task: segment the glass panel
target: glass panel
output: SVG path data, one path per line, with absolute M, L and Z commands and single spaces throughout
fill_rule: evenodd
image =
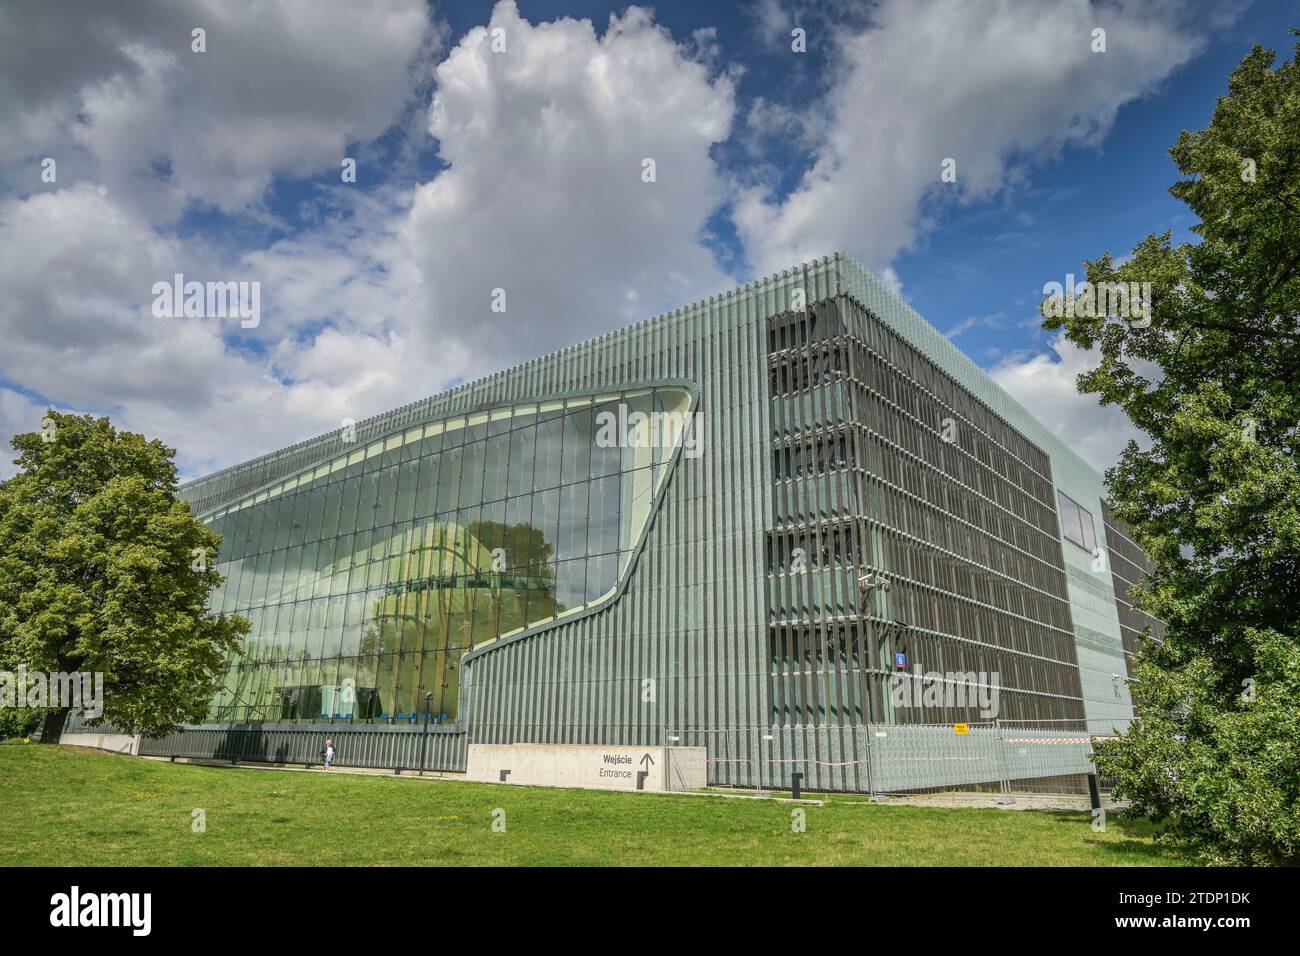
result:
M 593 479 L 615 474 L 621 466 L 621 441 L 619 435 L 619 406 L 617 402 L 609 402 L 601 405 L 593 411 L 593 445 L 590 452 L 590 472 Z
M 340 530 L 340 520 L 342 516 L 342 486 L 338 483 L 330 483 L 323 486 L 324 490 L 323 511 L 321 519 L 321 536 L 326 539 L 336 538 Z M 343 529 L 350 529 L 352 519 L 348 518 L 342 524 Z
M 401 467 L 398 482 L 397 498 L 394 510 L 394 521 L 399 523 L 410 521 L 414 516 L 417 490 L 421 469 L 421 465 L 419 460 L 413 458 L 404 462 Z
M 654 491 L 652 469 L 647 466 L 634 471 L 623 473 L 622 478 L 620 525 L 620 547 L 626 547 L 639 536 L 639 530 L 644 527 L 648 519 Z
M 556 573 L 556 609 L 558 613 L 579 607 L 585 603 L 586 560 L 581 559 L 558 562 Z
M 619 530 L 620 478 L 617 474 L 591 482 L 590 488 L 588 553 L 595 555 L 616 551 L 618 547 Z
M 489 416 L 488 432 L 489 436 L 508 433 L 512 426 L 512 410 L 508 408 L 493 410 Z
M 445 515 L 457 508 L 461 460 L 463 456 L 463 449 L 459 446 L 443 452 L 440 458 L 436 514 Z
M 652 463 L 654 455 L 654 444 L 658 437 L 658 429 L 654 413 L 654 395 L 650 389 L 627 392 L 624 400 L 626 427 L 621 436 L 623 444 L 622 469 L 626 472 L 644 467 Z
M 229 661 L 229 678 L 209 709 L 223 719 L 317 720 L 322 715 L 366 719 L 423 716 L 429 692 L 431 721 L 456 719 L 462 654 L 532 624 L 553 621 L 610 598 L 627 570 L 684 422 L 670 417 L 690 411 L 689 395 L 679 388 L 635 389 L 623 400 L 608 394 L 494 410 L 411 428 L 293 475 L 206 520 L 225 537 L 219 567 L 228 580 L 212 594 L 212 608 L 246 614 L 253 625 L 245 657 Z M 1061 512 L 1088 521 L 1091 516 L 1063 503 Z M 1081 524 L 1071 531 L 1086 542 L 1092 529 Z
M 397 673 L 399 665 L 397 654 L 381 654 L 377 662 L 377 687 L 380 701 L 393 709 L 381 712 L 380 717 L 386 719 L 400 719 L 399 715 L 403 713 L 396 700 L 396 692 Z
M 357 529 L 369 529 L 373 527 L 379 487 L 379 473 L 374 469 L 361 476 L 356 525 Z
M 365 622 L 368 602 L 364 594 L 352 594 L 341 598 L 345 603 L 340 645 L 341 656 L 348 657 L 356 655 L 360 652 L 363 626 Z
M 585 587 L 585 597 L 586 603 L 591 604 L 612 592 L 616 584 L 617 570 L 617 554 L 610 554 L 587 559 L 587 571 Z
M 487 502 L 499 500 L 506 496 L 508 469 L 508 458 L 510 446 L 510 437 L 507 433 L 488 438 L 485 445 L 485 465 L 481 500 Z
M 253 535 L 250 527 L 250 537 L 258 542 L 256 546 L 250 546 L 250 552 L 265 552 L 273 549 L 275 536 L 275 522 L 277 513 L 282 515 L 288 510 L 273 503 L 267 506 L 253 510 L 251 517 L 253 522 L 252 528 L 260 527 L 260 534 Z
M 562 487 L 561 492 L 559 527 L 557 542 L 557 556 L 560 561 L 585 556 L 587 546 L 588 500 L 590 483 L 585 482 Z
M 563 421 L 558 417 L 540 422 L 536 428 L 537 440 L 535 453 L 536 461 L 533 485 L 533 489 L 545 489 L 559 485 L 562 447 Z
M 1062 493 L 1058 492 L 1058 500 L 1063 534 L 1069 540 L 1080 545 L 1084 543 L 1081 514 L 1078 505 L 1071 499 Z
M 354 480 L 340 482 L 342 490 L 341 495 L 341 511 L 339 517 L 339 530 L 341 534 L 349 534 L 357 528 L 356 519 L 358 502 L 360 495 L 360 483 Z
M 399 473 L 399 468 L 394 465 L 385 468 L 380 473 L 374 523 L 376 527 L 385 527 L 393 523 L 394 519 Z
M 277 551 L 272 554 L 267 583 L 266 600 L 268 604 L 277 605 L 283 600 L 285 562 L 288 551 Z
M 478 441 L 486 437 L 487 433 L 487 423 L 488 415 L 484 411 L 483 413 L 477 413 L 467 416 L 466 441 L 469 442 Z
M 504 543 L 507 571 L 511 573 L 526 574 L 531 533 L 530 519 L 531 515 L 531 496 L 522 496 L 506 500 L 506 530 Z
M 517 422 L 517 427 L 510 437 L 509 467 L 507 487 L 507 493 L 512 496 L 525 494 L 532 489 L 532 477 L 535 465 L 536 430 L 534 426 L 519 427 Z
M 591 457 L 591 448 L 594 438 L 592 427 L 592 412 L 588 407 L 575 410 L 571 410 L 563 420 L 563 452 L 561 481 L 566 484 L 578 481 L 585 481 L 590 477 Z
M 419 481 L 416 496 L 415 517 L 422 518 L 435 513 L 438 481 L 439 456 L 434 455 L 420 459 L 419 463 L 420 471 Z
M 325 495 L 324 486 L 313 485 L 303 494 L 307 498 L 305 541 L 318 541 L 321 537 L 323 511 Z
M 552 563 L 555 559 L 558 531 L 559 505 L 560 494 L 558 488 L 533 494 L 532 519 L 533 543 L 530 547 L 529 568 L 532 575 L 541 575 L 542 565 Z
M 249 605 L 253 607 L 264 605 L 266 597 L 266 587 L 271 559 L 269 554 L 264 553 L 255 557 L 253 565 L 253 585 L 249 601 Z
M 485 442 L 479 441 L 465 446 L 459 491 L 459 506 L 476 505 L 482 501 L 482 493 L 485 452 Z

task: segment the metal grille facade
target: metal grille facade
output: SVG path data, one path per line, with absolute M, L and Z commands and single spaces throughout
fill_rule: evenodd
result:
M 593 394 L 661 383 L 684 383 L 694 392 L 701 455 L 676 458 L 614 600 L 573 619 L 556 619 L 467 651 L 459 660 L 460 708 L 455 720 L 441 725 L 432 769 L 463 769 L 465 741 L 705 745 L 709 750 L 711 784 L 786 787 L 798 772 L 806 789 L 891 790 L 1076 775 L 1088 769 L 1087 748 L 1077 737 L 1110 732 L 1131 718 L 1115 589 L 1109 565 L 1111 525 L 1097 522 L 1097 556 L 1062 538 L 1057 491 L 1100 517 L 1102 482 L 1094 471 L 868 270 L 837 253 L 356 424 L 356 439 L 362 443 L 452 416 L 487 412 L 563 394 Z M 182 491 L 198 514 L 211 515 L 337 456 L 337 436 L 331 433 L 188 484 Z M 891 691 L 902 653 L 909 670 L 997 676 L 1001 715 L 1017 729 L 1014 743 L 971 705 L 899 705 Z M 349 735 L 387 730 L 355 719 L 325 726 L 344 756 Z M 229 749 L 231 732 L 267 735 L 271 726 L 238 727 L 228 722 L 201 727 Z M 283 726 L 276 733 L 311 733 L 312 725 Z M 150 746 L 176 749 L 189 734 Z M 421 728 L 396 726 L 391 731 L 416 737 Z M 952 722 L 974 725 L 958 739 Z
M 1157 642 L 1164 641 L 1165 623 L 1133 606 L 1132 588 L 1152 569 L 1151 560 L 1129 536 L 1129 526 L 1113 515 L 1108 504 L 1103 501 L 1102 510 L 1109 547 L 1109 557 L 1122 640 L 1127 677 L 1133 677 L 1132 660 L 1140 649 L 1144 635 Z

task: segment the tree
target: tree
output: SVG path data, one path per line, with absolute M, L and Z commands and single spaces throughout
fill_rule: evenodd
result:
M 44 711 L 38 709 L 1 707 L 0 712 L 0 740 L 11 737 L 20 738 L 28 738 L 39 727 Z
M 1120 407 L 1151 442 L 1146 452 L 1131 441 L 1105 479 L 1113 507 L 1156 564 L 1139 591 L 1139 606 L 1169 625 L 1163 645 L 1148 641 L 1137 659 L 1134 688 L 1138 719 L 1120 739 L 1097 746 L 1098 769 L 1116 779 L 1116 794 L 1162 824 L 1162 837 L 1208 863 L 1300 864 L 1300 422 L 1300 46 L 1296 57 L 1274 69 L 1275 53 L 1256 46 L 1235 69 L 1206 130 L 1182 133 L 1170 151 L 1183 177 L 1170 190 L 1196 214 L 1198 242 L 1174 246 L 1169 233 L 1147 236 L 1121 265 L 1108 255 L 1086 265 L 1089 283 L 1151 283 L 1150 324 L 1063 305 L 1059 297 L 1044 303 L 1045 326 L 1084 348 L 1099 348 L 1100 365 L 1079 377 L 1079 390 Z
M 103 674 L 103 714 L 91 723 L 107 721 L 131 733 L 159 736 L 204 718 L 229 652 L 237 650 L 250 625 L 242 618 L 213 615 L 206 609 L 207 594 L 223 580 L 213 567 L 221 539 L 191 514 L 186 503 L 178 498 L 174 450 L 136 434 L 116 431 L 108 419 L 49 412 L 40 431 L 13 437 L 20 472 L 0 485 L 0 669 L 14 671 L 21 664 L 34 673 L 82 672 Z M 70 708 L 51 708 L 43 738 L 57 742 Z

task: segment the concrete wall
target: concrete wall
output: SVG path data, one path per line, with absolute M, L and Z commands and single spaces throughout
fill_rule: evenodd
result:
M 701 747 L 684 748 L 587 745 L 523 744 L 471 744 L 468 749 L 467 779 L 482 782 L 520 784 L 591 789 L 663 791 L 699 789 L 706 785 L 705 749 Z
M 88 747 L 135 755 L 139 753 L 140 738 L 119 734 L 107 733 L 103 734 L 91 733 L 63 733 L 58 742 L 63 745 L 70 745 Z

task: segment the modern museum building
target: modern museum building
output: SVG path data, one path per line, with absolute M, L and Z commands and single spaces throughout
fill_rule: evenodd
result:
M 1107 507 L 1099 474 L 873 274 L 844 254 L 814 261 L 205 477 L 181 488 L 195 513 L 222 536 L 212 610 L 250 620 L 244 651 L 231 659 L 206 723 L 140 746 L 144 754 L 296 762 L 311 760 L 329 735 L 343 765 L 463 771 L 471 744 L 582 744 L 704 747 L 710 785 L 787 788 L 797 773 L 806 789 L 888 792 L 974 784 L 1076 790 L 1090 770 L 1090 739 L 1124 729 L 1132 715 L 1130 659 L 1148 629 L 1158 639 L 1161 625 L 1130 606 L 1129 592 L 1148 562 Z

